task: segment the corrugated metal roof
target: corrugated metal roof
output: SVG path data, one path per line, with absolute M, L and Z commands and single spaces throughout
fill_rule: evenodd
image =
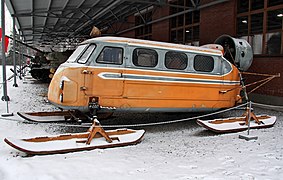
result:
M 5 0 L 10 13 L 16 18 L 16 25 L 19 30 L 21 35 L 26 43 L 34 45 L 53 44 L 53 45 L 63 41 L 68 41 L 69 44 L 76 41 L 82 37 L 88 37 L 93 25 L 101 29 L 115 22 L 122 21 L 128 16 L 137 12 L 137 11 L 153 5 L 164 5 L 167 0 Z

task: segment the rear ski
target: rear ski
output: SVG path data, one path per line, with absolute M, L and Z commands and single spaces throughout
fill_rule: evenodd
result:
M 209 130 L 213 131 L 217 133 L 223 133 L 236 132 L 243 131 L 248 129 L 248 124 L 246 115 L 241 117 L 235 117 L 219 119 L 209 120 L 197 120 L 197 123 L 201 126 Z M 265 128 L 271 127 L 275 124 L 276 120 L 276 116 L 260 115 L 256 117 L 256 121 L 255 118 L 254 118 L 250 120 L 250 128 L 252 129 Z
M 106 131 L 101 127 L 99 122 L 95 119 L 92 125 L 87 132 L 81 133 L 65 134 L 54 136 L 50 136 L 30 138 L 26 139 L 6 138 L 4 140 L 7 144 L 18 150 L 23 152 L 29 155 L 41 155 L 54 154 L 75 152 L 89 150 L 110 148 L 130 145 L 134 145 L 140 142 L 145 134 L 144 130 L 119 129 Z

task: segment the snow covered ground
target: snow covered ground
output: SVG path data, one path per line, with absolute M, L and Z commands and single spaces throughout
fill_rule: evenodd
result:
M 237 138 L 241 134 L 247 134 L 245 132 L 226 134 L 216 134 L 199 127 L 194 120 L 173 124 L 145 127 L 146 133 L 142 142 L 139 145 L 108 149 L 87 151 L 65 154 L 26 157 L 24 153 L 19 152 L 6 144 L 3 139 L 11 136 L 19 138 L 58 134 L 68 132 L 81 132 L 87 129 L 58 126 L 53 124 L 29 124 L 13 120 L 21 120 L 17 115 L 6 118 L 1 117 L 0 122 L 0 180 L 31 180 L 96 179 L 160 179 L 164 180 L 169 179 L 179 180 L 190 179 L 273 179 L 283 179 L 283 112 L 255 108 L 256 114 L 265 114 L 276 115 L 278 119 L 274 127 L 266 129 L 251 130 L 251 135 L 258 136 L 258 140 L 247 141 Z M 11 99 L 9 103 L 10 112 L 27 111 L 44 111 L 56 109 L 45 101 L 48 85 L 39 83 L 29 77 L 23 80 L 18 80 L 19 88 L 12 87 L 13 82 L 8 82 L 8 94 Z M 194 115 L 188 114 L 154 113 L 150 114 L 137 113 L 133 114 L 117 113 L 113 118 L 101 122 L 107 124 L 118 124 L 160 121 L 178 119 Z M 0 114 L 6 113 L 6 102 L 0 101 Z M 222 117 L 240 114 L 238 110 L 216 116 Z M 1 98 L 3 91 L 1 86 Z

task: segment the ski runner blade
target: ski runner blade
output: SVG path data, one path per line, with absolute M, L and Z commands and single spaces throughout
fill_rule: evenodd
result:
M 231 118 L 218 119 L 210 120 L 199 120 L 198 118 L 197 122 L 199 125 L 209 130 L 219 133 L 223 133 L 236 132 L 243 131 L 248 129 L 248 127 L 245 123 L 245 118 L 243 117 L 233 117 Z M 254 121 L 250 121 L 250 127 L 251 129 L 262 128 L 266 128 L 271 127 L 275 124 L 276 120 L 276 116 L 272 116 L 262 115 L 256 117 L 263 123 L 259 124 Z
M 110 143 L 106 141 L 103 137 L 95 137 L 88 146 L 85 142 L 90 132 L 82 133 L 64 134 L 56 136 L 42 137 L 37 137 L 33 138 L 25 139 L 5 138 L 5 142 L 9 145 L 18 150 L 24 152 L 29 155 L 41 155 L 54 154 L 74 152 L 81 151 L 97 149 L 102 149 L 122 146 L 133 145 L 139 143 L 142 139 L 145 133 L 145 130 L 117 129 L 119 130 L 111 130 L 106 132 L 110 137 L 116 139 Z
M 45 123 L 54 122 L 66 122 L 66 120 L 65 116 L 70 116 L 69 112 L 67 111 L 56 111 L 52 112 L 17 112 L 18 115 L 26 120 L 34 122 L 41 122 Z

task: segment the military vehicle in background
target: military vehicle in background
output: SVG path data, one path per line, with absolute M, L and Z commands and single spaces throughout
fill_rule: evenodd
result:
M 34 59 L 31 59 L 30 70 L 31 68 L 30 73 L 32 77 L 43 82 L 50 82 L 52 78 L 54 73 L 61 63 L 65 62 L 71 54 L 72 54 L 73 50 L 66 50 L 68 51 L 60 52 L 53 52 L 45 53 L 37 52 Z
M 16 50 L 16 54 L 22 55 L 27 58 L 29 59 L 24 61 L 26 62 L 19 62 L 19 63 L 21 67 L 17 72 L 17 73 L 21 73 L 21 71 L 27 67 L 31 68 L 30 69 L 30 73 L 33 78 L 43 82 L 50 82 L 56 70 L 59 66 L 61 64 L 67 60 L 69 56 L 73 53 L 74 50 L 68 50 L 61 52 L 45 52 L 39 49 L 25 43 L 16 39 L 16 42 L 22 45 L 19 45 L 18 50 Z M 35 54 L 29 55 L 20 51 L 21 47 L 20 46 L 23 45 L 28 48 L 32 50 L 36 53 Z M 13 37 L 9 36 L 5 36 L 8 38 L 13 40 Z M 18 61 L 22 61 L 21 57 L 20 60 Z
M 30 69 L 31 67 L 30 73 L 32 77 L 43 82 L 50 82 L 56 70 L 59 66 L 60 64 L 64 63 L 73 52 L 73 50 L 69 50 L 62 52 L 53 52 L 45 53 L 39 50 L 36 50 L 37 52 L 34 59 L 31 60 L 31 62 Z M 90 37 L 96 37 L 101 36 L 101 32 L 98 28 L 94 26 L 91 31 L 90 33 Z

